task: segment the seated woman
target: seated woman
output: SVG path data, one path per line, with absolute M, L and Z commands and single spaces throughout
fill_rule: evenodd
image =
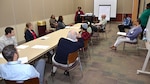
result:
M 56 28 L 57 26 L 57 20 L 56 20 L 54 15 L 51 15 L 49 22 L 51 27 L 52 28 Z
M 56 30 L 62 29 L 66 27 L 66 26 L 63 21 L 63 17 L 61 16 L 59 16 L 58 20 L 58 24 Z
M 81 36 L 84 40 L 88 40 L 90 37 L 91 36 L 89 32 L 87 32 L 88 26 L 88 24 L 87 23 L 83 23 L 82 25 L 81 23 L 81 31 L 79 32 L 81 35 Z
M 26 23 L 25 33 L 25 37 L 24 35 L 26 42 L 33 40 L 37 38 L 37 36 L 33 29 L 33 25 L 29 22 L 30 23 Z
M 116 50 L 119 44 L 123 42 L 136 42 L 137 40 L 138 35 L 142 32 L 142 28 L 140 24 L 140 20 L 138 20 L 137 25 L 138 26 L 135 26 L 131 29 L 130 29 L 126 35 L 127 36 L 119 36 L 113 46 L 110 47 L 111 49 Z

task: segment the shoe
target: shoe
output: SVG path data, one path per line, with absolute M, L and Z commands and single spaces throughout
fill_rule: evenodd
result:
M 114 46 L 109 47 L 113 50 L 114 50 L 118 49 Z
M 68 71 L 66 70 L 64 73 L 64 75 L 69 76 L 70 75 Z
M 55 72 L 51 72 L 51 75 L 52 77 L 55 76 Z

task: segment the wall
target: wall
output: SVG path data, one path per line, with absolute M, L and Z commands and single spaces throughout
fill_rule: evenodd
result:
M 150 0 L 140 0 L 140 6 L 139 17 L 141 13 L 145 10 L 147 2 L 148 3 L 150 3 Z
M 20 42 L 24 41 L 24 30 L 26 22 L 32 22 L 35 31 L 38 35 L 37 26 L 37 21 L 41 20 L 45 20 L 47 24 L 47 28 L 49 28 L 49 19 L 52 14 L 53 14 L 57 17 L 56 18 L 60 15 L 63 15 L 65 24 L 69 24 L 74 22 L 74 14 L 75 10 L 74 5 L 75 7 L 74 2 L 76 1 L 72 0 L 38 0 L 0 0 L 0 9 L 1 13 L 0 18 L 1 22 L 0 23 L 0 36 L 4 34 L 4 29 L 8 26 L 10 26 L 14 28 L 16 33 L 17 41 Z

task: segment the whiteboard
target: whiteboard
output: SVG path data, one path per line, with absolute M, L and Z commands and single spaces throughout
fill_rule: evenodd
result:
M 116 18 L 117 6 L 117 0 L 94 0 L 94 14 L 97 18 L 99 15 L 98 16 L 99 12 L 99 5 L 111 5 L 111 8 L 110 17 L 115 18 Z
M 99 5 L 99 10 L 98 17 L 99 21 L 101 19 L 101 15 L 105 15 L 104 14 L 106 15 L 106 20 L 109 21 L 110 21 L 110 15 L 111 9 L 111 5 Z
M 150 16 L 146 27 L 146 30 L 147 28 L 146 35 L 147 41 L 150 42 Z

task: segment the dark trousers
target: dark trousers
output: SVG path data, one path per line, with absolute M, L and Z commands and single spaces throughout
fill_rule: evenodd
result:
M 142 29 L 141 35 L 140 38 L 142 41 L 143 37 L 143 32 L 146 27 L 141 25 Z
M 130 26 L 120 25 L 118 25 L 118 28 L 120 32 L 125 32 L 125 28 L 130 29 Z

